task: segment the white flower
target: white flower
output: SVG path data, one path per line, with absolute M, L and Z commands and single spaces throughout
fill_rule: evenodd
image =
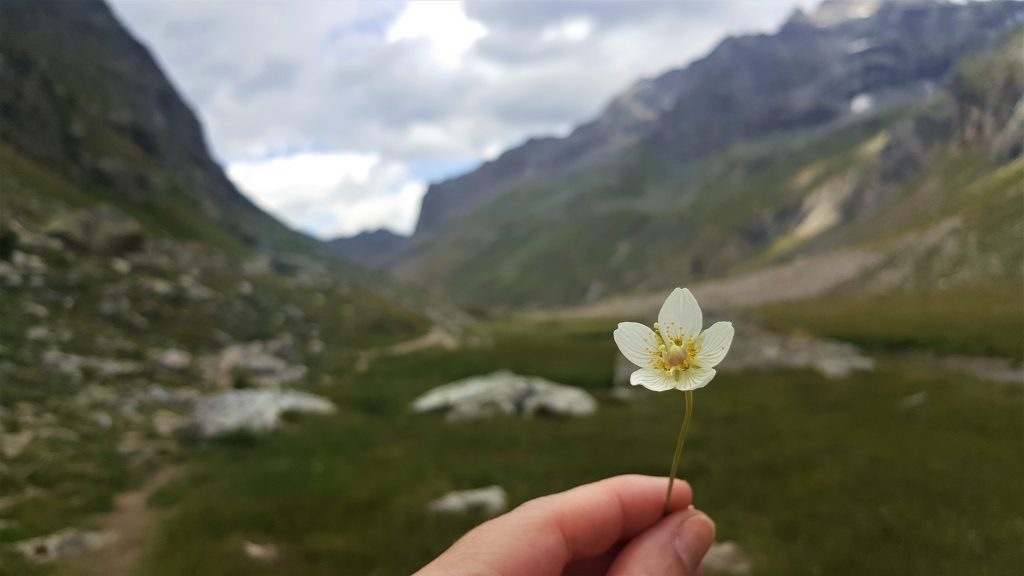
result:
M 620 323 L 612 335 L 624 357 L 641 368 L 631 374 L 630 384 L 643 386 L 653 391 L 680 390 L 693 390 L 707 385 L 717 373 L 713 368 L 724 359 L 731 345 L 735 333 L 731 322 L 718 322 L 702 332 L 702 313 L 696 300 L 689 290 L 677 288 L 667 298 L 660 311 L 653 330 L 642 324 L 631 322 Z

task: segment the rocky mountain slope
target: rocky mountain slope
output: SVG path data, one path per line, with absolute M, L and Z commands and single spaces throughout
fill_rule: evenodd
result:
M 15 154 L 20 160 L 47 167 L 49 172 L 69 181 L 96 198 L 113 203 L 171 235 L 212 242 L 227 250 L 262 249 L 313 250 L 314 243 L 263 212 L 237 191 L 210 156 L 198 121 L 156 64 L 150 52 L 127 33 L 103 2 L 90 0 L 73 2 L 10 0 L 0 4 L 0 141 L 6 159 Z
M 332 375 L 349 373 L 364 350 L 413 338 L 427 331 L 431 323 L 415 309 L 366 287 L 373 276 L 321 254 L 319 245 L 264 214 L 237 191 L 208 154 L 200 126 L 144 48 L 127 34 L 103 3 L 88 1 L 6 0 L 0 4 L 0 574 L 49 573 L 22 558 L 18 550 L 41 562 L 92 542 L 88 533 L 61 529 L 107 507 L 112 494 L 131 485 L 135 479 L 174 460 L 181 446 L 174 437 L 191 428 L 203 431 L 202 413 L 221 423 L 256 418 L 275 424 L 278 409 L 324 409 L 323 403 L 288 388 L 331 385 Z
M 933 2 L 824 3 L 814 14 L 797 13 L 775 34 L 726 39 L 704 59 L 635 87 L 614 101 L 605 114 L 565 138 L 530 141 L 469 174 L 430 187 L 415 236 L 365 259 L 428 285 L 439 285 L 469 305 L 534 306 L 577 304 L 606 295 L 709 278 L 895 234 L 902 203 L 941 199 L 949 179 L 914 194 L 923 175 L 936 175 L 932 161 L 951 171 L 963 169 L 965 181 L 989 176 L 1015 152 L 980 153 L 1000 137 L 998 128 L 1021 96 L 1018 85 L 994 76 L 998 71 L 969 63 L 971 55 L 998 45 L 1024 21 L 1024 8 L 1018 2 L 991 2 L 962 5 Z M 1000 101 L 969 102 L 964 78 L 982 88 L 995 85 Z

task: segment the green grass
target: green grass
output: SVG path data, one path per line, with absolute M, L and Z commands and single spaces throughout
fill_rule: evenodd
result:
M 810 301 L 773 305 L 751 312 L 755 318 L 771 327 L 845 340 L 873 350 L 928 349 L 942 354 L 1003 356 L 1019 361 L 1024 360 L 1024 286 L 987 286 L 925 293 L 894 293 L 870 296 L 831 297 Z
M 567 379 L 590 388 L 609 385 L 611 344 L 604 325 L 560 328 L 516 325 L 496 329 L 493 348 L 424 353 L 381 361 L 365 375 L 319 392 L 330 395 L 341 408 L 336 416 L 300 418 L 273 435 L 195 445 L 187 473 L 153 499 L 165 510 L 155 546 L 140 573 L 147 576 L 265 574 L 403 574 L 413 571 L 482 519 L 432 517 L 423 511 L 425 503 L 448 490 L 502 484 L 514 503 L 619 473 L 666 474 L 681 413 L 681 395 L 646 393 L 633 403 L 619 404 L 597 389 L 602 408 L 595 417 L 575 420 L 501 418 L 453 425 L 434 415 L 412 415 L 406 407 L 419 393 L 453 378 L 500 368 Z M 680 472 L 694 484 L 697 504 L 715 517 L 721 538 L 737 540 L 753 557 L 758 574 L 994 575 L 1012 573 L 1024 558 L 1017 545 L 1024 536 L 1024 487 L 1017 481 L 1024 473 L 1021 389 L 965 380 L 920 364 L 883 358 L 876 374 L 831 381 L 805 371 L 722 376 L 696 396 L 695 419 Z M 245 558 L 240 545 L 244 539 L 275 541 L 283 550 L 277 565 L 260 565 Z M 901 408 L 901 399 L 923 392 L 928 400 L 916 409 Z

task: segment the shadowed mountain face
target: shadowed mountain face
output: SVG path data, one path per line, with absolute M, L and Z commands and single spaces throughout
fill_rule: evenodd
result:
M 779 261 L 806 252 L 840 247 L 862 239 L 854 232 L 874 217 L 894 209 L 910 179 L 919 175 L 935 147 L 984 148 L 998 130 L 986 127 L 983 138 L 965 125 L 963 78 L 975 74 L 978 87 L 1002 82 L 993 70 L 955 72 L 969 55 L 995 47 L 1024 22 L 1024 8 L 1018 2 L 988 2 L 963 5 L 928 2 L 826 3 L 812 15 L 797 12 L 776 34 L 730 38 L 692 65 L 638 84 L 612 102 L 603 114 L 566 137 L 531 140 L 468 174 L 429 187 L 415 235 L 398 246 L 392 241 L 373 257 L 361 256 L 401 275 L 443 288 L 465 302 L 484 305 L 530 306 L 579 303 L 605 294 L 679 283 Z M 1012 112 L 1021 92 L 1011 81 L 1000 97 Z M 1006 117 L 990 100 L 974 105 L 977 115 Z M 347 240 L 334 244 L 344 254 Z
M 327 243 L 328 248 L 358 263 L 373 267 L 379 266 L 404 245 L 406 238 L 384 229 L 380 229 L 361 233 L 351 238 L 335 239 Z
M 174 234 L 216 237 L 222 244 L 266 248 L 310 248 L 312 241 L 280 224 L 241 195 L 211 158 L 197 119 L 163 74 L 149 52 L 123 29 L 105 4 L 98 1 L 57 1 L 9 0 L 0 5 L 0 145 L 125 208 L 159 215 L 160 225 Z

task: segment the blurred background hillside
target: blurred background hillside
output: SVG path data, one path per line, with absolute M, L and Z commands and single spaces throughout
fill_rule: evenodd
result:
M 681 472 L 720 530 L 708 574 L 1012 574 L 1024 559 L 1024 87 L 1024 2 L 881 0 L 807 2 L 375 3 L 161 2 L 70 0 L 1 0 L 0 5 L 0 575 L 409 574 L 482 519 L 534 497 L 619 473 L 665 474 L 680 415 L 677 395 L 633 391 L 610 334 L 619 320 L 650 322 L 673 286 L 692 287 L 708 318 L 734 320 L 737 340 L 713 385 L 702 391 Z M 469 386 L 461 402 L 423 395 L 447 383 Z M 301 50 L 306 33 L 317 40 L 315 60 Z

